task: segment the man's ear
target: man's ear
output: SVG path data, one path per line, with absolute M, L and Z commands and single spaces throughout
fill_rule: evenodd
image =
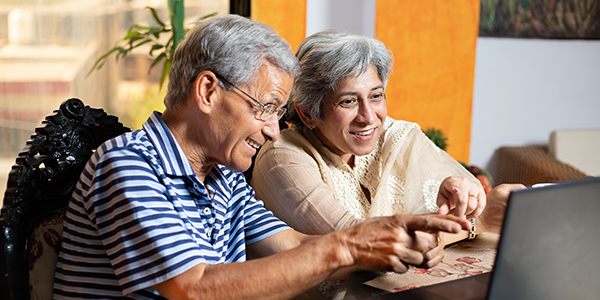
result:
M 219 82 L 217 78 L 213 72 L 206 70 L 199 73 L 194 84 L 194 89 L 193 94 L 195 103 L 200 110 L 207 113 L 213 108 L 221 92 L 219 88 Z
M 315 126 L 316 128 L 316 124 L 313 124 L 313 118 L 309 115 L 311 114 L 306 113 L 301 109 L 300 108 L 296 102 L 294 102 L 294 105 L 295 109 L 305 126 L 312 130 Z

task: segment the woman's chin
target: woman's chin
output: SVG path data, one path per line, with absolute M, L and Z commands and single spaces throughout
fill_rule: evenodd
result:
M 358 156 L 362 156 L 370 154 L 374 150 L 374 146 L 366 148 L 361 148 L 355 149 L 355 151 L 353 151 L 353 155 Z

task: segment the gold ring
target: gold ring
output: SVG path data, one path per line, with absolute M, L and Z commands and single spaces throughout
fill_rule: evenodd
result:
M 441 240 L 439 235 L 436 235 L 437 242 L 437 246 L 435 247 L 439 247 L 441 244 Z
M 469 197 L 473 197 L 477 199 L 478 201 L 479 199 L 480 198 L 476 195 L 474 195 L 470 194 Z

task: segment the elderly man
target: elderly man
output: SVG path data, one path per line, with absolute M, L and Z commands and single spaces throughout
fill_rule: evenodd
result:
M 89 161 L 74 192 L 65 220 L 63 245 L 57 267 L 54 298 L 58 299 L 81 298 L 190 299 L 194 298 L 213 299 L 290 298 L 327 279 L 338 278 L 358 269 L 406 271 L 409 264 L 431 266 L 439 262 L 443 256 L 434 234 L 440 231 L 453 232 L 470 229 L 468 221 L 451 216 L 391 216 L 368 221 L 351 228 L 322 236 L 308 236 L 293 230 L 273 216 L 255 196 L 240 172 L 250 167 L 252 157 L 265 141 L 278 139 L 279 133 L 278 120 L 285 112 L 285 105 L 298 69 L 297 62 L 288 45 L 265 25 L 237 16 L 230 15 L 211 19 L 194 28 L 176 51 L 171 69 L 165 111 L 161 114 L 155 111 L 140 130 L 120 136 L 103 144 Z M 247 254 L 255 259 L 246 261 Z

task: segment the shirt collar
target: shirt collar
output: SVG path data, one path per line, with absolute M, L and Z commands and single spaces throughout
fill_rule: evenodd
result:
M 155 148 L 158 156 L 163 166 L 165 173 L 172 176 L 195 176 L 195 173 L 183 151 L 170 130 L 161 118 L 161 113 L 154 111 L 143 125 L 143 128 L 146 132 L 150 141 L 151 141 Z

